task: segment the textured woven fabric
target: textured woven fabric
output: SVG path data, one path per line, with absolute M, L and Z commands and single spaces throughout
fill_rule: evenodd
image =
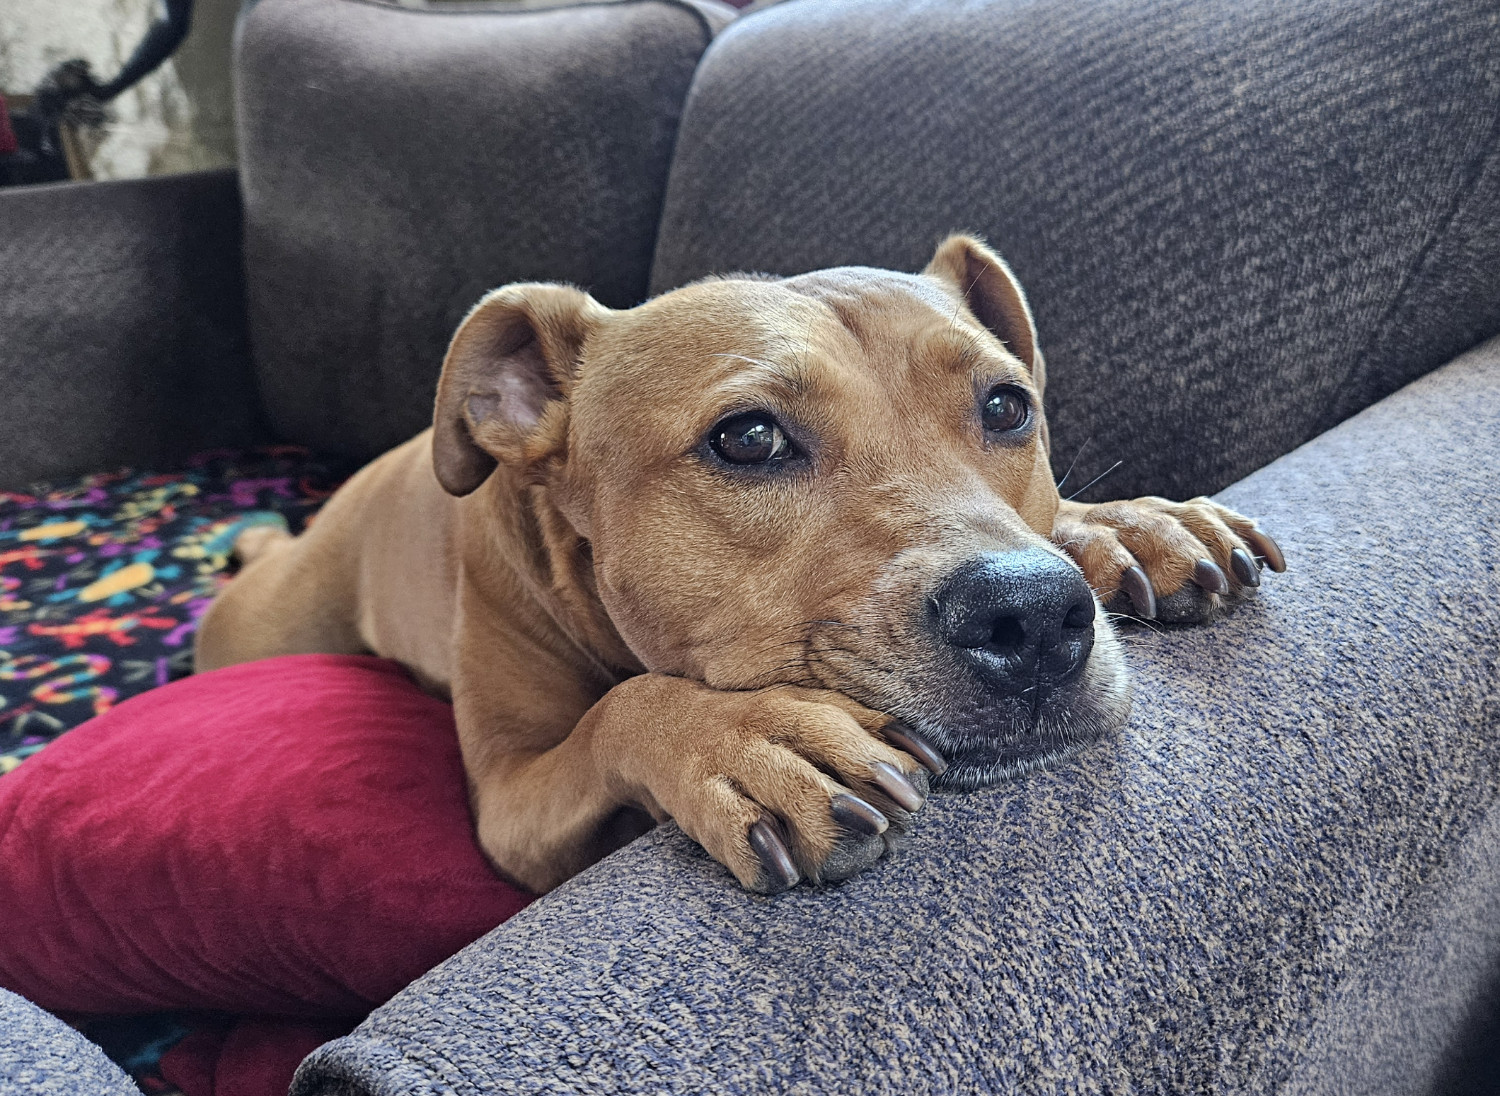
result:
M 118 182 L 0 189 L 0 490 L 19 488 L 40 479 L 72 476 L 132 462 L 178 460 L 199 449 L 265 441 L 250 366 L 244 311 L 239 194 L 233 170 Z
M 1500 489 L 1500 339 L 1376 406 L 1222 494 L 1223 501 L 1261 517 L 1285 547 L 1291 568 L 1228 619 L 1207 628 L 1137 630 L 1130 641 L 1137 689 L 1128 727 L 1065 766 L 980 793 L 936 797 L 899 855 L 843 885 L 764 898 L 749 895 L 675 828 L 662 828 L 585 873 L 407 989 L 349 1037 L 319 1049 L 300 1070 L 296 1095 L 362 1093 L 952 1093 L 1421 1092 L 1445 1067 L 1483 978 L 1500 960 L 1500 771 Z
M 486 290 L 510 281 L 561 280 L 584 285 L 610 306 L 633 305 L 643 296 L 680 109 L 698 58 L 730 8 L 668 0 L 630 0 L 557 9 L 424 10 L 341 0 L 262 0 L 241 24 L 236 61 L 240 154 L 246 210 L 246 260 L 251 331 L 262 396 L 282 438 L 367 460 L 428 426 L 442 355 L 458 321 Z
M 142 1091 L 95 1045 L 51 1015 L 10 992 L 0 989 L 0 1096 L 136 1096 Z
M 1123 462 L 1088 498 L 1217 491 L 1500 329 L 1500 10 L 1492 0 L 821 0 L 784 4 L 733 23 L 705 55 L 683 116 L 652 278 L 656 291 L 714 272 L 743 269 L 785 274 L 849 263 L 916 270 L 949 230 L 981 231 L 1013 265 L 1035 308 L 1050 375 L 1048 400 L 1058 472 L 1080 453 L 1075 484 Z

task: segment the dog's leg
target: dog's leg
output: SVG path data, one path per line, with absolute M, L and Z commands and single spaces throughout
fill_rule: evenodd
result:
M 1074 559 L 1109 610 L 1177 623 L 1202 622 L 1243 599 L 1260 583 L 1263 566 L 1280 573 L 1286 566 L 1279 546 L 1250 520 L 1202 496 L 1180 504 L 1156 496 L 1099 504 L 1062 501 L 1054 525 L 1052 540 Z
M 295 538 L 282 525 L 258 524 L 246 528 L 236 536 L 232 548 L 232 554 L 237 563 L 243 568 L 269 552 L 281 546 L 292 542 Z
M 500 871 L 536 892 L 551 889 L 650 825 L 620 825 L 620 813 L 631 808 L 659 821 L 671 817 L 751 890 L 774 893 L 798 882 L 836 880 L 856 873 L 883 854 L 927 797 L 927 771 L 909 754 L 887 743 L 884 734 L 922 753 L 925 746 L 897 724 L 834 693 L 783 687 L 757 691 L 720 692 L 686 679 L 648 673 L 620 683 L 593 705 L 559 743 L 549 748 L 517 748 L 518 734 L 474 735 L 482 720 L 512 722 L 516 712 L 478 711 L 475 697 L 456 689 L 457 716 L 471 778 L 479 842 Z M 943 763 L 932 754 L 927 763 L 940 770 Z
M 216 598 L 199 625 L 195 639 L 195 669 L 201 672 L 275 655 L 299 653 L 362 653 L 365 649 L 348 606 L 352 601 L 348 566 L 330 556 L 328 546 L 312 542 L 309 535 L 294 537 L 274 526 L 248 528 L 236 539 L 234 550 L 244 567 Z

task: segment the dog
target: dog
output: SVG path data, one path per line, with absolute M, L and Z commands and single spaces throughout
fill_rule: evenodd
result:
M 1003 261 L 976 237 L 945 239 L 921 275 L 850 266 L 786 278 L 739 276 L 705 279 L 626 310 L 609 310 L 575 287 L 514 284 L 487 294 L 456 330 L 442 368 L 432 429 L 380 457 L 347 481 L 302 536 L 253 527 L 236 542 L 243 566 L 203 619 L 195 651 L 200 671 L 283 653 L 373 653 L 401 661 L 427 690 L 452 698 L 480 845 L 501 875 L 542 893 L 669 817 L 754 892 L 849 878 L 891 849 L 933 788 L 973 789 L 1070 756 L 1124 723 L 1131 703 L 1127 669 L 1106 605 L 1146 617 L 1209 618 L 1285 567 L 1279 547 L 1249 520 L 1203 498 L 1180 504 L 1154 497 L 1094 506 L 1060 499 L 1049 462 L 1044 363 L 1026 297 Z

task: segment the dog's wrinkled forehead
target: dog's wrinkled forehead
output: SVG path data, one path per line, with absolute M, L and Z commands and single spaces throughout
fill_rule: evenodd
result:
M 984 334 L 966 318 L 957 295 L 929 277 L 849 266 L 784 279 L 724 278 L 689 285 L 615 317 L 589 342 L 574 399 L 574 414 L 581 433 L 618 421 L 623 406 L 639 426 L 648 426 L 672 446 L 688 444 L 724 409 L 762 397 L 787 401 L 837 395 L 847 398 L 890 396 L 912 379 L 910 374 L 956 358 Z
M 779 283 L 782 288 L 820 302 L 827 306 L 849 330 L 858 335 L 901 320 L 903 309 L 929 310 L 939 318 L 953 319 L 957 311 L 958 298 L 950 290 L 930 277 L 865 267 L 854 266 L 822 270 L 786 279 Z
M 833 351 L 850 343 L 867 350 L 907 343 L 935 329 L 956 326 L 961 308 L 953 293 L 929 277 L 858 267 L 849 267 L 816 272 L 782 280 L 734 277 L 696 283 L 662 296 L 618 318 L 618 337 L 635 343 L 649 342 L 680 356 L 706 350 L 751 350 L 792 358 Z M 605 338 L 596 349 L 607 350 L 611 340 Z

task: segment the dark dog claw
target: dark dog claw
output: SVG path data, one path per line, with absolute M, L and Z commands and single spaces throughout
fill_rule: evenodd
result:
M 925 801 L 925 797 L 907 777 L 892 765 L 884 762 L 873 762 L 872 767 L 874 774 L 873 782 L 896 803 L 907 811 L 915 811 L 921 808 Z
M 763 819 L 751 825 L 748 836 L 749 844 L 759 859 L 774 890 L 784 890 L 796 885 L 800 879 L 800 874 L 785 845 L 771 824 Z
M 889 822 L 881 812 L 865 801 L 849 794 L 839 793 L 832 797 L 831 810 L 836 821 L 845 828 L 868 836 L 879 835 L 888 828 Z
M 1144 619 L 1154 619 L 1157 611 L 1154 591 L 1147 575 L 1139 565 L 1134 565 L 1122 573 L 1120 580 L 1120 586 L 1126 593 L 1135 609 L 1135 616 Z
M 1286 569 L 1285 558 L 1277 543 L 1268 535 L 1257 529 L 1251 529 L 1246 535 L 1258 555 L 1264 559 L 1269 567 L 1276 573 L 1283 573 Z
M 882 736 L 890 743 L 905 751 L 935 775 L 940 775 L 948 769 L 948 764 L 935 748 L 922 737 L 903 724 L 892 722 L 881 729 Z
M 1206 559 L 1201 559 L 1196 562 L 1194 572 L 1194 582 L 1203 589 L 1211 593 L 1221 595 L 1227 594 L 1229 590 L 1228 580 L 1224 573 L 1213 561 Z
M 1258 587 L 1260 583 L 1259 569 L 1251 555 L 1243 549 L 1237 548 L 1232 551 L 1230 561 L 1233 572 L 1241 584 L 1250 587 Z

